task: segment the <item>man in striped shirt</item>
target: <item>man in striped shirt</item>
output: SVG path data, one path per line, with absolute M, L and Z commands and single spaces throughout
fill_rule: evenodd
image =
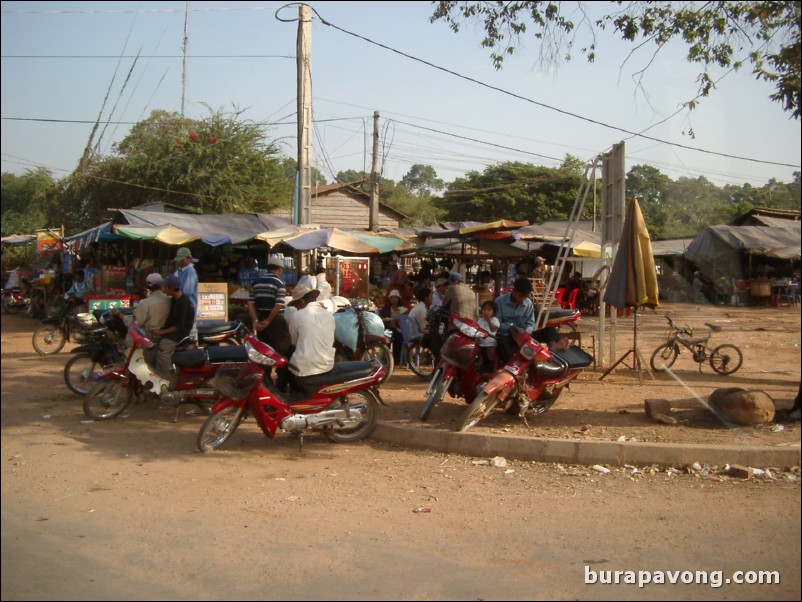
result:
M 253 321 L 253 327 L 259 339 L 269 345 L 277 352 L 285 358 L 289 358 L 291 354 L 291 341 L 288 325 L 283 314 L 286 293 L 285 284 L 281 277 L 284 265 L 282 260 L 276 257 L 270 257 L 268 261 L 268 274 L 256 280 L 251 288 L 248 307 L 249 314 Z M 287 384 L 287 368 L 277 369 L 276 385 L 283 393 Z

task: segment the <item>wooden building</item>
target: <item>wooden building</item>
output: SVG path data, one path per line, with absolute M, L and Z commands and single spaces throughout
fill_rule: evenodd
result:
M 334 227 L 346 230 L 370 230 L 370 196 L 359 188 L 361 181 L 339 183 L 312 188 L 311 201 L 311 212 L 310 223 L 326 227 Z M 380 202 L 378 209 L 378 223 L 379 229 L 394 230 L 408 217 Z M 291 210 L 277 209 L 272 212 L 273 216 L 293 219 Z

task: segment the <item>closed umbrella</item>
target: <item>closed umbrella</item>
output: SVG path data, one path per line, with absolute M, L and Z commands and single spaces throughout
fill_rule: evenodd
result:
M 656 308 L 659 304 L 659 292 L 651 240 L 637 200 L 633 199 L 630 205 L 623 225 L 621 237 L 604 296 L 604 302 L 618 308 L 630 307 L 634 308 L 647 307 Z M 634 325 L 633 346 L 601 376 L 600 380 L 607 376 L 616 366 L 624 361 L 632 353 L 640 382 L 643 362 L 637 346 L 637 322 L 638 312 L 634 311 Z

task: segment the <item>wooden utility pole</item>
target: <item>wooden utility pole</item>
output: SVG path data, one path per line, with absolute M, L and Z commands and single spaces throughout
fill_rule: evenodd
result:
M 311 7 L 302 3 L 299 7 L 299 21 L 297 39 L 297 124 L 298 168 L 299 175 L 298 186 L 298 224 L 311 224 L 311 167 L 310 162 L 311 142 L 312 102 L 311 75 Z
M 370 188 L 369 226 L 371 232 L 378 232 L 379 200 L 379 161 L 378 157 L 379 137 L 379 112 L 374 110 L 373 146 L 372 157 L 372 164 Z

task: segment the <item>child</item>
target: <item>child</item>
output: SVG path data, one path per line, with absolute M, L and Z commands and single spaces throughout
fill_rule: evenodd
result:
M 495 304 L 493 300 L 488 300 L 482 303 L 480 315 L 478 323 L 481 328 L 493 335 L 497 333 L 500 323 L 497 317 L 495 317 Z M 479 344 L 483 351 L 494 372 L 497 368 L 498 355 L 497 352 L 497 339 L 493 336 L 481 340 Z

